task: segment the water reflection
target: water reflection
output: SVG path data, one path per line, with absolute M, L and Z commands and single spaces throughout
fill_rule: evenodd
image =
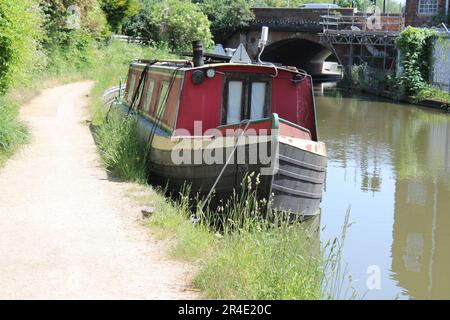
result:
M 374 265 L 381 267 L 382 289 L 367 292 L 367 298 L 388 298 L 401 297 L 424 298 L 450 298 L 450 279 L 447 275 L 450 263 L 450 115 L 444 114 L 407 105 L 396 104 L 363 96 L 346 96 L 338 91 L 333 91 L 322 97 L 317 97 L 318 121 L 321 139 L 326 142 L 329 158 L 326 188 L 322 205 L 323 211 L 322 224 L 326 226 L 323 238 L 335 237 L 339 232 L 347 206 L 352 205 L 351 220 L 357 222 L 349 231 L 344 257 L 349 264 L 350 271 L 357 281 L 356 286 L 360 293 L 366 293 L 367 266 Z

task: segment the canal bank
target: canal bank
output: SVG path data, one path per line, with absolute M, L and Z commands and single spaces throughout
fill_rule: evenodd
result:
M 445 112 L 450 113 L 450 101 L 444 101 L 444 100 L 428 98 L 423 100 L 411 96 L 403 98 L 397 98 L 398 92 L 388 91 L 386 90 L 378 92 L 370 91 L 366 89 L 362 88 L 357 88 L 356 89 L 354 85 L 350 85 L 342 82 L 337 85 L 340 90 L 345 91 L 350 95 L 355 94 L 361 94 L 371 96 L 375 99 L 377 98 L 386 99 L 394 103 L 399 103 L 417 106 L 428 108 Z
M 407 27 L 395 39 L 396 56 L 393 60 L 389 68 L 382 68 L 366 61 L 359 64 L 352 64 L 347 66 L 345 77 L 339 84 L 343 89 L 362 92 L 409 104 L 413 104 L 447 112 L 450 112 L 450 93 L 449 88 L 450 80 L 449 76 L 450 72 L 450 34 L 446 32 L 439 32 L 433 29 Z
M 442 112 L 361 94 L 352 94 L 333 89 L 324 89 L 323 95 L 317 94 L 317 107 L 319 134 L 327 145 L 329 160 L 325 190 L 322 205 L 322 239 L 329 239 L 339 235 L 347 207 L 351 207 L 350 221 L 355 223 L 348 229 L 343 257 L 354 280 L 353 285 L 365 299 L 409 299 L 450 298 L 450 282 L 446 272 L 450 267 L 450 255 L 448 249 L 450 240 L 450 117 Z

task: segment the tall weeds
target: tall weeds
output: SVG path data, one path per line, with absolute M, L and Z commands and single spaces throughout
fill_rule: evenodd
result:
M 160 210 L 148 220 L 151 228 L 160 235 L 166 232 L 173 241 L 172 255 L 200 263 L 200 268 L 194 279 L 194 284 L 205 293 L 208 298 L 227 299 L 327 299 L 356 297 L 350 285 L 350 279 L 342 260 L 342 249 L 348 224 L 348 215 L 343 232 L 342 239 L 335 239 L 324 244 L 320 242 L 319 218 L 301 222 L 298 220 L 292 221 L 289 217 L 274 210 L 266 210 L 266 200 L 257 198 L 258 186 L 258 176 L 250 174 L 241 182 L 242 192 L 236 193 L 227 201 L 217 208 L 203 205 L 203 201 L 189 195 L 189 188 L 181 192 L 177 200 L 170 200 L 171 205 L 175 210 Z
M 18 109 L 18 105 L 12 101 L 7 97 L 0 97 L 0 167 L 5 159 L 13 153 L 16 149 L 19 144 L 25 143 L 28 139 L 28 131 L 25 125 L 17 120 Z
M 147 174 L 147 167 L 145 159 L 145 152 L 144 147 L 138 141 L 137 137 L 138 135 L 136 118 L 130 117 L 126 117 L 117 111 L 113 111 L 109 113 L 108 120 L 102 125 L 98 129 L 95 134 L 96 140 L 98 144 L 102 161 L 106 169 L 118 178 L 142 183 L 146 182 Z

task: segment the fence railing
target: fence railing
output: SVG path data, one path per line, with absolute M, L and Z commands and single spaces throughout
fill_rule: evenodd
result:
M 402 15 L 390 15 L 386 14 L 376 15 L 371 15 L 360 13 L 356 13 L 352 15 L 343 15 L 331 12 L 329 14 L 321 16 L 322 20 L 321 24 L 322 24 L 324 32 L 329 31 L 348 31 L 357 32 L 361 31 L 366 32 L 392 32 L 397 33 L 404 29 L 404 19 Z
M 102 97 L 102 101 L 104 105 L 108 105 L 112 103 L 117 98 L 123 97 L 125 92 L 126 84 L 127 83 L 122 84 L 121 82 L 120 86 L 116 86 L 108 89 L 104 92 Z
M 117 40 L 121 42 L 132 43 L 147 43 L 151 42 L 151 39 L 143 37 L 134 37 L 123 35 L 114 35 L 110 38 L 113 39 Z

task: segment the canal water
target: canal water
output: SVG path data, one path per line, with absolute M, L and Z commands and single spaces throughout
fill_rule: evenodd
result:
M 398 104 L 364 95 L 347 95 L 332 88 L 321 93 L 316 91 L 317 117 L 320 137 L 326 144 L 329 157 L 326 184 L 322 204 L 321 237 L 324 241 L 340 236 L 346 213 L 349 206 L 351 227 L 347 230 L 343 254 L 343 258 L 353 279 L 353 286 L 361 299 L 429 299 L 450 298 L 450 115 L 406 104 Z

